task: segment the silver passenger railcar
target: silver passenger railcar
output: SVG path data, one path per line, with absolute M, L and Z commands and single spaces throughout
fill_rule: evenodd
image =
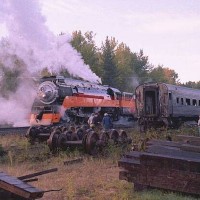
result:
M 169 84 L 161 83 L 147 83 L 140 85 L 136 88 L 135 92 L 136 98 L 136 110 L 139 121 L 139 125 L 142 130 L 151 127 L 165 126 L 168 127 L 179 127 L 182 122 L 192 120 L 198 120 L 198 116 L 200 115 L 200 90 L 179 86 Z

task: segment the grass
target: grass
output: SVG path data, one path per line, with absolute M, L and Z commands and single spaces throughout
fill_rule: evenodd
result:
M 133 200 L 192 200 L 197 198 L 188 196 L 184 196 L 176 193 L 166 192 L 158 190 L 154 190 L 139 192 L 135 192 L 133 189 L 133 184 L 125 181 L 119 180 L 119 169 L 117 164 L 119 159 L 125 151 L 130 151 L 130 147 L 122 149 L 119 147 L 109 146 L 104 153 L 96 158 L 84 154 L 78 150 L 62 152 L 55 156 L 50 153 L 47 146 L 44 144 L 38 144 L 31 146 L 24 137 L 9 135 L 11 136 L 0 136 L 0 151 L 7 151 L 5 155 L 0 157 L 0 170 L 16 177 L 44 170 L 56 167 L 59 168 L 57 172 L 39 176 L 39 181 L 31 183 L 33 185 L 43 190 L 62 189 L 60 192 L 51 192 L 45 193 L 42 199 L 45 200 L 86 200 L 90 199 L 99 200 Z M 145 138 L 154 138 L 161 139 L 169 135 L 173 138 L 177 134 L 189 134 L 194 135 L 199 131 L 195 128 L 191 129 L 184 127 L 182 129 L 176 130 L 150 131 L 145 134 L 141 134 L 135 130 L 129 130 L 128 133 L 132 139 L 134 144 L 140 145 Z M 77 157 L 83 157 L 83 162 L 65 166 L 63 163 L 64 161 L 76 158 Z

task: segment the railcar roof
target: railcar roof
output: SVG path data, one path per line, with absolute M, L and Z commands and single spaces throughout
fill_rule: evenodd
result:
M 151 86 L 158 84 L 156 85 L 160 85 L 162 84 L 167 86 L 168 90 L 182 90 L 186 91 L 190 92 L 188 91 L 194 92 L 194 91 L 200 94 L 200 89 L 191 88 L 183 86 L 176 85 L 164 83 L 158 82 L 159 83 L 155 82 L 149 82 L 151 83 L 146 83 L 138 85 L 136 89 L 139 87 L 144 86 L 149 86 L 153 85 Z

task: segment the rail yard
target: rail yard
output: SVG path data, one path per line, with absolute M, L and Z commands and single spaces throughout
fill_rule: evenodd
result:
M 136 87 L 136 97 L 132 94 L 121 92 L 116 89 L 103 86 L 91 85 L 84 82 L 74 82 L 69 84 L 67 79 L 58 76 L 49 79 L 45 78 L 39 86 L 38 95 L 33 105 L 30 120 L 30 126 L 0 128 L 1 145 L 0 150 L 0 162 L 2 169 L 0 176 L 0 197 L 26 199 L 106 199 L 142 199 L 143 195 L 151 195 L 153 189 L 160 189 L 175 192 L 181 192 L 181 194 L 166 193 L 156 190 L 154 195 L 160 195 L 164 198 L 168 198 L 167 195 L 172 195 L 174 199 L 185 198 L 181 195 L 200 195 L 199 190 L 200 181 L 198 176 L 199 160 L 200 153 L 198 132 L 196 124 L 198 117 L 200 103 L 199 96 L 199 90 L 194 90 L 163 84 L 146 84 Z M 99 114 L 101 120 L 94 126 L 90 127 L 86 121 L 94 112 Z M 112 127 L 107 130 L 101 125 L 102 118 L 108 114 L 112 120 Z M 51 171 L 52 168 L 56 172 L 40 178 L 37 177 Z M 186 126 L 186 122 L 194 120 L 194 126 Z M 59 109 L 60 106 L 65 107 L 64 111 Z M 149 192 L 143 192 L 146 188 Z M 181 141 L 176 142 L 177 138 Z M 28 177 L 23 179 L 19 177 Z

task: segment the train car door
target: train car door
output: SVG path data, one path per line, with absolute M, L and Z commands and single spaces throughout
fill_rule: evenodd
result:
M 152 117 L 157 116 L 157 115 L 159 112 L 159 103 L 158 96 L 159 92 L 158 89 L 158 85 L 156 84 L 151 84 L 147 85 L 141 85 L 136 88 L 136 107 L 138 116 L 143 117 Z
M 157 86 L 154 86 L 150 87 L 145 87 L 144 90 L 144 101 L 145 109 L 144 107 L 145 113 L 145 115 L 148 116 L 154 116 L 158 114 L 158 97 L 157 99 L 158 95 L 158 90 Z

